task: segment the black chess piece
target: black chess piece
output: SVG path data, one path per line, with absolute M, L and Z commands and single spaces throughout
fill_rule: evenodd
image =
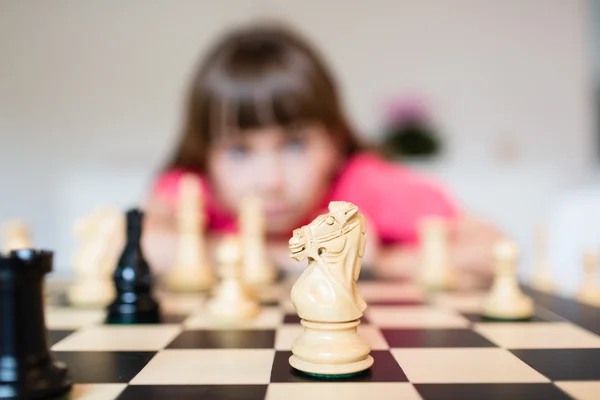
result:
M 0 399 L 55 399 L 67 396 L 73 384 L 67 365 L 56 360 L 49 349 L 44 309 L 44 276 L 52 270 L 53 253 L 48 251 L 24 249 L 10 252 L 7 256 L 0 256 Z
M 113 279 L 115 284 L 116 296 L 115 300 L 108 306 L 107 311 L 106 323 L 113 324 L 135 324 L 160 323 L 160 313 L 159 306 L 152 293 L 153 280 L 149 265 L 144 257 L 141 245 L 142 224 L 144 215 L 140 209 L 131 209 L 126 213 L 127 229 L 127 237 L 125 246 L 114 272 Z

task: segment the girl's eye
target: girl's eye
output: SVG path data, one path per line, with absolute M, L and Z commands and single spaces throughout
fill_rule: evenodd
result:
M 297 151 L 303 151 L 306 146 L 306 141 L 303 137 L 299 136 L 292 136 L 288 138 L 287 137 L 285 144 L 286 149 Z
M 250 152 L 250 150 L 247 146 L 240 144 L 238 145 L 234 145 L 228 146 L 227 150 L 226 150 L 228 155 L 233 158 L 239 159 L 244 158 L 248 156 Z

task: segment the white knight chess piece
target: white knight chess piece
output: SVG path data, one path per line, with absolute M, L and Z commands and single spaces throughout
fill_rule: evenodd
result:
M 289 242 L 291 257 L 298 261 L 308 260 L 308 266 L 291 289 L 291 300 L 304 328 L 303 332 L 292 345 L 292 355 L 288 361 L 294 368 L 307 373 L 321 375 L 341 375 L 357 373 L 371 367 L 374 359 L 369 355 L 371 348 L 357 333 L 357 327 L 367 305 L 358 293 L 356 284 L 361 268 L 361 261 L 366 245 L 366 225 L 364 216 L 358 213 L 358 208 L 349 202 L 337 201 L 329 203 L 329 213 L 318 217 L 308 225 L 295 230 Z

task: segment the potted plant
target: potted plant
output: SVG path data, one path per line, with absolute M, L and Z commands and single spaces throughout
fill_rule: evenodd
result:
M 381 153 L 386 157 L 390 159 L 414 160 L 419 161 L 432 159 L 441 152 L 441 141 L 438 136 L 432 120 L 425 100 L 417 98 L 410 98 L 391 101 L 386 108 L 383 138 L 380 145 Z

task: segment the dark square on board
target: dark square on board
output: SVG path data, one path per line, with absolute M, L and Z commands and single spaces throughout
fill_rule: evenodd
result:
M 169 349 L 222 349 L 227 348 L 250 349 L 263 348 L 272 349 L 275 345 L 275 330 L 187 330 L 178 335 L 167 347 Z
M 474 331 L 469 329 L 382 329 L 381 332 L 391 348 L 432 348 L 475 347 L 497 347 L 496 345 Z
M 155 352 L 115 351 L 55 351 L 54 354 L 58 360 L 67 364 L 76 384 L 115 383 L 127 383 L 143 369 L 156 353 Z
M 564 380 L 600 380 L 600 349 L 529 349 L 525 350 L 510 350 L 513 354 L 533 368 L 553 381 Z
M 48 342 L 51 347 L 61 341 L 74 332 L 76 331 L 72 330 L 48 330 L 47 333 Z
M 196 399 L 209 400 L 225 399 L 232 400 L 255 400 L 264 399 L 267 391 L 267 385 L 131 385 L 126 388 L 117 399 L 120 400 L 136 400 L 140 399 L 149 400 L 162 400 L 166 399 L 189 400 L 198 400 Z
M 160 318 L 160 323 L 165 324 L 180 324 L 184 322 L 189 316 L 190 315 L 184 314 L 162 314 Z
M 424 400 L 446 400 L 450 399 L 471 400 L 568 400 L 572 398 L 568 396 L 556 386 L 550 383 L 533 383 L 529 384 L 511 383 L 502 383 L 500 384 L 415 384 L 414 386 Z

